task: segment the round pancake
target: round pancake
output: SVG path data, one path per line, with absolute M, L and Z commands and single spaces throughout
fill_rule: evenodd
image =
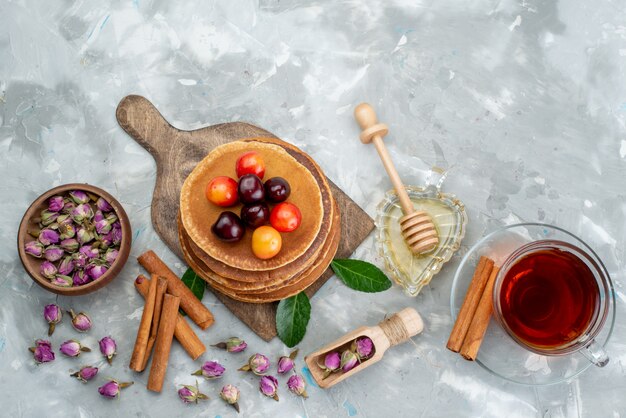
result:
M 226 293 L 236 292 L 237 293 L 262 294 L 282 288 L 295 283 L 301 279 L 308 269 L 318 261 L 329 248 L 331 239 L 340 232 L 340 217 L 338 208 L 335 208 L 329 237 L 321 248 L 320 256 L 312 261 L 309 266 L 304 267 L 291 276 L 280 279 L 274 279 L 255 282 L 255 283 L 235 281 L 218 274 L 208 267 L 192 250 L 192 243 L 179 222 L 179 239 L 185 246 L 189 253 L 188 256 L 193 259 L 205 275 L 205 280 L 212 284 L 214 284 L 222 291 Z
M 261 281 L 276 279 L 285 279 L 306 268 L 317 258 L 329 234 L 334 204 L 331 191 L 326 178 L 321 169 L 311 158 L 296 147 L 281 141 L 265 138 L 252 138 L 249 140 L 260 141 L 270 141 L 284 148 L 293 157 L 310 171 L 319 185 L 322 195 L 323 215 L 322 224 L 318 234 L 309 248 L 299 257 L 292 262 L 284 266 L 271 270 L 251 271 L 234 268 L 210 257 L 196 244 L 190 239 L 189 246 L 191 250 L 209 269 L 223 277 L 239 281 L 257 283 Z
M 330 264 L 336 252 L 340 242 L 340 238 L 339 215 L 337 215 L 338 225 L 330 238 L 329 236 L 329 244 L 323 252 L 323 255 L 310 267 L 304 272 L 300 280 L 283 288 L 263 294 L 250 294 L 239 292 L 234 292 L 230 289 L 222 287 L 211 280 L 208 276 L 206 271 L 201 266 L 201 262 L 191 254 L 187 246 L 188 242 L 184 236 L 181 236 L 181 246 L 186 260 L 190 267 L 216 290 L 236 300 L 249 303 L 266 303 L 281 300 L 299 293 L 315 282 L 324 272 Z
M 323 210 L 321 190 L 311 172 L 294 158 L 283 148 L 277 145 L 259 141 L 235 141 L 215 148 L 197 165 L 184 182 L 181 192 L 180 201 L 181 219 L 185 230 L 193 242 L 205 253 L 214 259 L 234 268 L 254 271 L 275 269 L 284 266 L 304 254 L 314 241 L 322 226 Z M 262 260 L 254 256 L 251 249 L 251 233 L 247 230 L 240 242 L 228 243 L 219 240 L 211 231 L 211 227 L 221 212 L 228 210 L 239 213 L 241 205 L 230 208 L 223 208 L 213 204 L 206 199 L 204 191 L 209 181 L 218 176 L 229 176 L 235 178 L 235 164 L 240 155 L 249 151 L 257 151 L 266 163 L 265 179 L 277 176 L 285 178 L 290 184 L 292 191 L 288 201 L 298 206 L 302 214 L 302 222 L 298 229 L 288 234 L 283 234 L 283 245 L 279 254 L 268 260 Z

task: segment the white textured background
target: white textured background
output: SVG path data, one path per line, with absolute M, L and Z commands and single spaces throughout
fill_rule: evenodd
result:
M 216 398 L 220 385 L 230 382 L 242 388 L 241 416 L 332 417 L 353 416 L 626 417 L 626 330 L 623 320 L 626 298 L 623 293 L 626 234 L 626 13 L 622 1 L 400 0 L 348 1 L 260 0 L 256 1 L 80 0 L 1 0 L 0 9 L 0 285 L 0 415 L 16 417 L 235 416 L 234 411 Z M 338 185 L 372 215 L 389 184 L 373 150 L 360 144 L 351 109 L 363 99 L 372 102 L 392 130 L 387 142 L 407 183 L 423 184 L 425 169 L 436 162 L 451 169 L 445 188 L 466 202 L 470 222 L 463 248 L 417 298 L 407 298 L 396 288 L 379 295 L 356 294 L 333 278 L 314 298 L 312 319 L 300 352 L 307 353 L 358 325 L 378 322 L 385 314 L 409 305 L 419 309 L 428 326 L 425 334 L 389 353 L 384 362 L 328 392 L 309 386 L 310 399 L 303 401 L 287 392 L 282 378 L 279 404 L 258 394 L 255 379 L 235 371 L 248 357 L 210 350 L 202 359 L 219 359 L 229 368 L 223 381 L 199 383 L 212 401 L 185 407 L 176 397 L 176 385 L 194 382 L 189 373 L 199 368 L 175 345 L 163 393 L 157 396 L 145 390 L 146 375 L 135 375 L 126 369 L 143 304 L 131 282 L 140 269 L 133 258 L 151 247 L 180 272 L 186 267 L 163 246 L 151 227 L 149 208 L 155 176 L 154 160 L 119 128 L 113 115 L 119 99 L 130 93 L 145 95 L 178 128 L 193 129 L 212 123 L 245 120 L 263 127 L 307 150 Z M 450 327 L 449 294 L 453 273 L 466 249 L 487 231 L 518 220 L 552 222 L 582 237 L 600 254 L 616 284 L 619 320 L 608 349 L 612 359 L 606 369 L 591 369 L 569 384 L 537 389 L 508 384 L 444 349 Z M 113 368 L 102 363 L 97 352 L 72 361 L 57 354 L 56 362 L 36 367 L 26 348 L 46 333 L 41 308 L 58 298 L 36 287 L 21 267 L 14 244 L 18 222 L 31 200 L 54 185 L 84 181 L 106 188 L 124 204 L 134 228 L 133 256 L 117 280 L 89 297 L 57 299 L 62 306 L 90 312 L 96 325 L 83 341 L 94 349 L 99 338 L 110 333 L 120 344 Z M 199 335 L 208 345 L 235 333 L 249 341 L 249 355 L 258 350 L 274 358 L 289 351 L 277 340 L 267 345 L 252 334 L 207 291 L 204 301 L 216 315 L 217 325 Z M 96 389 L 106 376 L 137 382 L 116 401 L 101 400 Z M 101 365 L 99 380 L 84 386 L 66 376 L 86 362 Z M 380 264 L 371 236 L 354 255 Z M 55 346 L 74 335 L 66 321 L 51 338 Z

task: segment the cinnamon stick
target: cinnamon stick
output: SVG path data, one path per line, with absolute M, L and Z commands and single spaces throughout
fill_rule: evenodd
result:
M 144 358 L 146 354 L 147 346 L 152 322 L 153 318 L 156 299 L 156 293 L 158 280 L 154 277 L 150 284 L 148 295 L 146 298 L 144 308 L 138 329 L 134 347 L 129 366 L 130 369 L 139 372 L 143 370 L 142 366 Z
M 494 265 L 489 278 L 481 298 L 462 346 L 460 353 L 464 358 L 471 361 L 475 360 L 489 323 L 493 307 L 492 297 L 495 280 L 500 268 Z
M 167 280 L 161 277 L 158 277 L 157 287 L 155 299 L 155 305 L 149 338 L 147 344 L 146 353 L 145 353 L 141 367 L 141 371 L 145 370 L 147 363 L 152 352 L 153 347 L 156 339 L 160 318 L 164 296 L 166 292 L 167 286 Z
M 149 250 L 137 258 L 139 262 L 149 273 L 164 277 L 168 282 L 168 293 L 179 297 L 182 310 L 188 315 L 190 319 L 198 325 L 201 329 L 205 329 L 212 325 L 214 321 L 213 315 L 180 279 L 169 268 L 153 251 Z
M 494 261 L 482 255 L 480 259 L 460 310 L 452 330 L 447 344 L 447 348 L 454 352 L 459 352 L 465 338 L 473 317 L 493 268 Z
M 182 315 L 178 314 L 175 328 L 174 335 L 184 349 L 194 361 L 195 360 L 206 351 L 206 347 L 200 340 L 189 324 Z M 139 275 L 135 281 L 135 287 L 140 294 L 145 298 L 149 291 L 150 281 L 145 275 Z
M 162 388 L 166 372 L 178 313 L 180 298 L 165 293 L 162 311 L 156 339 L 153 359 L 148 380 L 147 387 L 150 391 L 160 392 Z

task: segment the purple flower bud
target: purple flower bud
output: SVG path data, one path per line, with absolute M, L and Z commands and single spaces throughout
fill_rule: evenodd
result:
M 250 357 L 247 364 L 243 366 L 238 370 L 243 371 L 251 371 L 255 374 L 260 376 L 264 374 L 269 370 L 270 366 L 270 362 L 268 358 L 261 354 L 257 353 Z
M 119 223 L 113 223 L 112 228 L 113 226 L 111 233 L 112 237 L 113 245 L 120 245 L 120 244 L 122 240 L 122 233 L 121 226 L 119 226 Z M 116 225 L 116 224 L 117 224 L 117 228 Z
M 306 392 L 306 387 L 305 382 L 302 376 L 295 374 L 290 377 L 287 382 L 288 389 L 293 393 L 302 397 L 307 398 L 308 396 Z
M 29 349 L 33 354 L 34 358 L 37 363 L 44 363 L 53 361 L 55 358 L 54 352 L 51 349 L 51 345 L 50 341 L 39 339 L 35 341 L 35 347 L 30 347 Z
M 76 234 L 79 244 L 82 245 L 86 244 L 93 240 L 95 236 L 92 232 L 83 227 L 80 227 L 77 232 Z
M 54 331 L 55 325 L 61 321 L 62 317 L 62 312 L 59 306 L 55 304 L 50 304 L 45 306 L 43 314 L 45 319 L 49 325 L 48 335 L 50 336 Z
M 264 395 L 268 397 L 272 397 L 274 400 L 278 401 L 279 399 L 277 394 L 278 386 L 278 382 L 276 378 L 268 375 L 269 376 L 263 376 L 260 380 L 259 386 L 260 392 Z
M 30 241 L 25 244 L 25 248 L 24 249 L 26 253 L 31 255 L 37 258 L 41 258 L 43 255 L 44 245 L 37 241 Z
M 54 279 L 57 273 L 57 268 L 51 262 L 46 260 L 47 261 L 42 262 L 40 266 L 40 273 L 46 278 L 52 280 Z
M 48 201 L 48 210 L 52 212 L 60 212 L 63 208 L 64 204 L 64 200 L 62 196 L 52 196 Z
M 357 356 L 360 361 L 364 360 L 370 357 L 373 353 L 373 344 L 372 340 L 368 337 L 362 337 L 357 339 L 351 344 L 351 349 Z
M 341 364 L 341 358 L 338 352 L 332 352 L 328 353 L 325 357 L 324 363 L 324 367 L 322 367 L 326 370 L 334 371 L 338 370 Z
M 41 231 L 38 238 L 41 243 L 46 246 L 53 244 L 57 244 L 59 241 L 59 234 L 55 231 L 51 229 L 46 228 Z
M 198 384 L 197 381 L 195 386 L 185 385 L 180 389 L 178 391 L 179 398 L 185 403 L 198 403 L 198 400 L 204 400 L 209 399 L 207 396 L 199 392 Z
M 247 347 L 246 342 L 236 337 L 231 337 L 226 341 L 220 342 L 211 346 L 214 347 L 226 350 L 228 352 L 235 353 L 244 351 Z
M 92 326 L 92 322 L 90 318 L 86 313 L 82 312 L 75 314 L 71 308 L 68 312 L 72 318 L 72 325 L 75 330 L 79 332 L 86 332 L 90 330 Z
M 124 382 L 120 383 L 115 380 L 111 380 L 106 383 L 98 389 L 99 393 L 103 396 L 110 399 L 118 397 L 120 390 L 129 386 L 135 382 Z
M 283 374 L 288 372 L 292 370 L 294 368 L 295 364 L 294 360 L 297 355 L 298 351 L 299 350 L 295 350 L 288 356 L 281 356 L 278 361 L 277 370 L 279 374 Z
M 96 248 L 92 248 L 92 246 L 90 245 L 82 245 L 84 246 L 80 247 L 79 252 L 87 257 L 87 259 L 93 259 L 98 257 L 99 255 L 99 250 Z
M 100 196 L 96 202 L 96 206 L 98 209 L 99 210 L 103 212 L 108 212 L 113 210 L 110 204 L 103 198 L 101 197 Z
M 60 347 L 60 351 L 65 355 L 69 357 L 77 357 L 83 352 L 90 352 L 91 350 L 87 347 L 82 346 L 79 341 L 73 339 L 63 342 Z
M 69 238 L 74 238 L 76 235 L 76 228 L 73 222 L 70 217 L 69 222 L 64 222 L 59 224 L 58 229 L 59 234 L 60 232 L 60 239 L 65 240 Z
M 115 249 L 111 249 L 107 250 L 104 256 L 105 261 L 110 265 L 114 263 L 117 258 L 119 254 L 119 251 Z
M 62 213 L 67 214 L 69 215 L 74 208 L 76 207 L 76 203 L 70 200 L 66 200 L 63 207 L 62 212 Z
M 90 264 L 86 267 L 85 272 L 91 279 L 95 280 L 99 278 L 106 273 L 108 269 L 105 265 L 100 265 Z
M 40 215 L 41 221 L 40 221 L 43 226 L 47 226 L 50 225 L 56 221 L 60 214 L 58 212 L 54 212 L 47 210 L 43 210 Z
M 91 219 L 93 216 L 93 211 L 90 205 L 86 203 L 82 203 L 75 207 L 70 213 L 70 215 L 74 221 L 81 224 L 85 221 Z
M 97 221 L 95 224 L 96 231 L 99 235 L 103 235 L 107 234 L 112 231 L 111 230 L 111 224 L 108 220 L 104 219 L 103 220 Z
M 71 256 L 66 256 L 61 262 L 59 265 L 58 269 L 58 273 L 62 275 L 69 276 L 71 275 L 74 270 L 74 262 Z
M 89 366 L 83 366 L 79 371 L 74 373 L 69 376 L 74 377 L 75 377 L 82 382 L 85 383 L 90 380 L 94 378 L 97 374 L 99 369 L 97 367 Z
M 70 192 L 69 191 L 69 195 L 74 202 L 79 205 L 81 204 L 85 204 L 90 201 L 89 200 L 89 196 L 84 191 L 80 190 L 75 190 Z
M 49 245 L 44 251 L 44 259 L 45 257 L 47 261 L 53 262 L 57 261 L 63 257 L 64 253 L 63 249 L 58 246 L 54 245 Z
M 116 348 L 117 348 L 115 340 L 109 336 L 102 338 L 99 342 L 100 351 L 106 358 L 108 363 L 112 365 L 112 359 L 115 354 L 116 356 Z
M 73 253 L 77 251 L 79 247 L 79 244 L 77 240 L 73 238 L 69 238 L 62 240 L 60 243 L 60 247 L 65 251 L 69 253 Z
M 238 388 L 233 385 L 228 384 L 223 386 L 220 392 L 220 397 L 229 404 L 233 406 L 239 414 L 240 409 L 238 405 L 238 401 L 240 396 L 240 392 Z
M 349 350 L 345 350 L 342 354 L 341 359 L 341 366 L 342 372 L 346 373 L 347 372 L 354 368 L 358 363 L 358 359 L 357 355 L 353 352 Z
M 53 284 L 60 287 L 71 287 L 73 283 L 73 281 L 71 277 L 58 274 L 56 274 L 54 278 L 51 282 Z
M 86 265 L 88 260 L 87 256 L 79 252 L 77 252 L 71 255 L 74 262 L 76 268 L 84 268 Z
M 222 377 L 225 371 L 225 368 L 217 362 L 213 361 L 206 361 L 200 369 L 191 374 L 198 376 L 203 376 L 208 379 L 216 379 Z
M 81 286 L 88 283 L 92 281 L 92 279 L 82 270 L 77 270 L 79 271 L 75 271 L 73 276 L 72 277 L 72 282 L 74 286 Z
M 98 222 L 106 219 L 102 211 L 98 210 L 96 210 L 94 216 L 93 220 L 94 222 Z

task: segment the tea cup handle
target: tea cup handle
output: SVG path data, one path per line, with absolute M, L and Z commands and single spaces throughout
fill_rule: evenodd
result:
M 595 365 L 599 367 L 603 367 L 608 364 L 609 358 L 606 352 L 602 346 L 594 340 L 592 340 L 591 343 L 581 349 L 580 352 L 590 361 Z

